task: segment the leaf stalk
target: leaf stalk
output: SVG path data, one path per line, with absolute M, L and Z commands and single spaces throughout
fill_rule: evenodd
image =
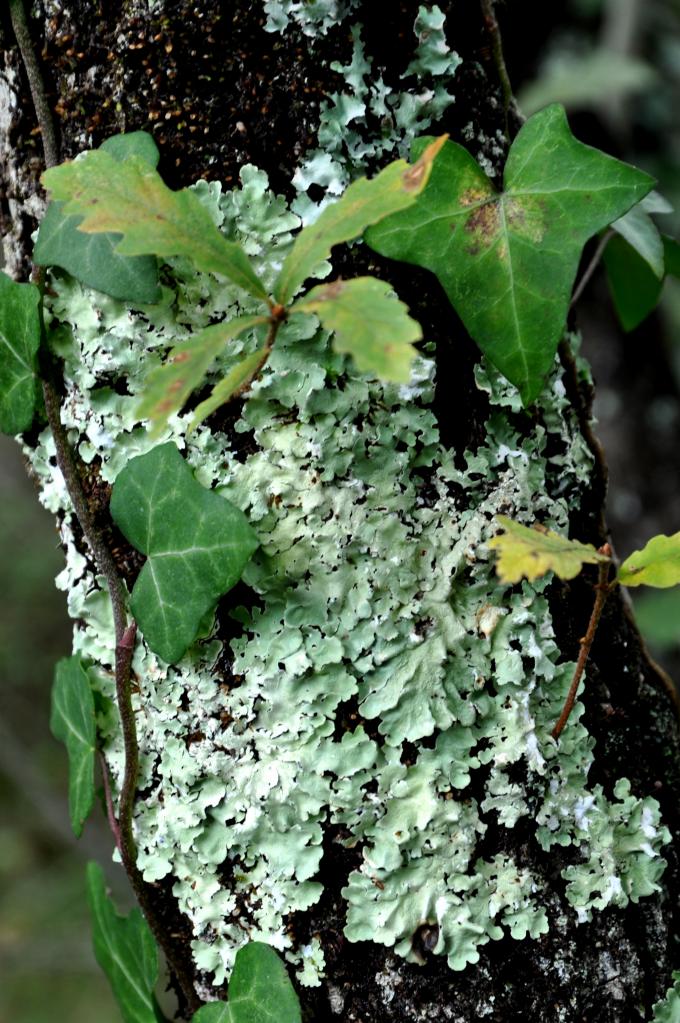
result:
M 591 649 L 603 610 L 607 599 L 615 583 L 609 583 L 610 562 L 606 562 L 599 565 L 598 574 L 598 581 L 595 587 L 595 599 L 586 634 L 580 641 L 580 650 L 575 669 L 567 696 L 560 716 L 551 733 L 552 738 L 558 740 L 568 720 L 574 705 L 578 689 Z M 604 544 L 597 552 L 611 557 L 611 548 L 609 544 Z

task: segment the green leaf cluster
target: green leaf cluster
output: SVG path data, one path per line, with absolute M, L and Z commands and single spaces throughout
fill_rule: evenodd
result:
M 389 286 L 372 278 L 340 283 L 291 306 L 292 299 L 307 279 L 321 274 L 334 246 L 360 236 L 369 226 L 412 205 L 424 187 L 444 138 L 431 143 L 413 165 L 397 159 L 373 178 L 356 180 L 337 202 L 327 205 L 315 223 L 301 230 L 282 266 L 270 297 L 239 243 L 224 238 L 192 190 L 169 190 L 156 170 L 158 155 L 152 139 L 142 133 L 114 138 L 100 148 L 47 171 L 42 177 L 54 200 L 37 242 L 35 260 L 63 267 L 85 283 L 131 301 L 155 301 L 159 297 L 156 277 L 153 291 L 144 288 L 140 262 L 184 255 L 199 271 L 222 274 L 264 306 L 261 315 L 245 316 L 211 327 L 173 349 L 167 363 L 151 373 L 137 413 L 150 420 L 154 434 L 160 435 L 170 415 L 180 410 L 192 392 L 200 386 L 226 343 L 264 323 L 270 327 L 267 341 L 233 367 L 195 411 L 190 428 L 194 428 L 224 402 L 246 389 L 266 362 L 280 325 L 289 313 L 316 313 L 337 339 L 336 348 L 353 356 L 361 368 L 406 382 L 415 352 L 411 344 L 423 334 L 402 303 L 389 300 Z

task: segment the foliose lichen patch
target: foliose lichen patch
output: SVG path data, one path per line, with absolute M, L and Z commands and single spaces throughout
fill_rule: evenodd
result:
M 427 925 L 431 949 L 458 971 L 478 959 L 481 945 L 501 937 L 537 938 L 550 927 L 541 878 L 502 850 L 478 851 L 491 824 L 507 830 L 527 821 L 539 848 L 572 847 L 572 862 L 564 871 L 565 897 L 580 921 L 609 906 L 624 906 L 657 890 L 667 836 L 655 800 L 637 798 L 622 778 L 610 798 L 587 780 L 595 752 L 577 705 L 558 747 L 549 736 L 574 671 L 556 645 L 543 581 L 510 588 L 498 583 L 487 545 L 497 513 L 567 531 L 570 514 L 589 486 L 593 463 L 556 368 L 534 410 L 530 430 L 516 390 L 482 363 L 475 376 L 491 407 L 484 443 L 458 461 L 441 443 L 432 405 L 435 363 L 426 353 L 417 359 L 409 386 L 388 385 L 357 373 L 311 316 L 285 325 L 266 368 L 229 433 L 205 424 L 187 438 L 189 413 L 172 417 L 164 436 L 153 442 L 133 414 L 146 378 L 170 347 L 221 316 L 250 311 L 248 298 L 178 259 L 169 265 L 161 304 L 135 311 L 55 274 L 49 308 L 65 370 L 64 422 L 84 462 L 97 465 L 103 481 L 112 482 L 129 459 L 168 439 L 176 441 L 201 483 L 227 496 L 248 514 L 262 545 L 243 577 L 257 598 L 256 606 L 231 610 L 237 637 L 229 645 L 230 672 L 216 670 L 225 653 L 211 623 L 179 665 L 164 665 L 139 641 L 133 662 L 141 768 L 134 825 L 141 871 L 149 882 L 172 876 L 174 893 L 192 925 L 194 962 L 216 986 L 224 981 L 239 946 L 249 939 L 268 940 L 297 964 L 302 983 L 317 984 L 324 971 L 324 951 L 318 939 L 297 947 L 294 916 L 318 902 L 323 836 L 332 825 L 343 843 L 362 855 L 344 883 L 347 939 L 381 942 L 416 964 L 422 957 L 414 935 Z M 113 697 L 113 633 L 108 596 L 79 549 L 68 500 L 47 431 L 27 454 L 42 483 L 42 502 L 60 517 L 67 564 L 59 579 L 74 619 L 74 648 L 87 659 L 99 699 L 99 731 L 116 784 L 122 778 L 122 746 Z M 265 281 L 272 282 L 300 222 L 255 167 L 244 167 L 240 188 L 225 194 L 217 183 L 196 185 L 196 192 L 226 235 L 241 239 Z M 258 341 L 249 336 L 228 345 L 215 372 L 226 370 Z M 354 95 L 364 87 L 355 48 L 355 67 L 345 72 Z M 253 438 L 245 453 L 233 441 L 243 433 Z M 433 63 L 420 49 L 414 60 Z

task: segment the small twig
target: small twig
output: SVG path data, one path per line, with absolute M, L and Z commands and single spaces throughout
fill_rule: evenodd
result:
M 610 566 L 610 561 L 599 564 L 598 582 L 595 588 L 596 594 L 594 604 L 586 634 L 580 641 L 580 650 L 571 684 L 560 716 L 551 733 L 552 737 L 557 740 L 565 727 L 574 705 L 578 689 L 590 652 L 604 606 L 612 587 L 608 581 Z M 609 556 L 611 552 L 609 545 L 605 544 L 597 552 Z
M 510 142 L 509 113 L 511 109 L 516 113 L 513 91 L 504 57 L 501 34 L 495 12 L 495 5 L 494 0 L 480 0 L 481 8 L 487 31 L 491 41 L 491 48 L 501 89 L 501 93 L 505 118 L 506 137 Z
M 120 794 L 118 813 L 118 824 L 120 836 L 120 849 L 123 859 L 133 864 L 136 860 L 136 850 L 133 835 L 132 822 L 139 763 L 139 752 L 136 734 L 136 728 L 130 688 L 131 666 L 137 628 L 134 621 L 124 632 L 116 647 L 115 674 L 117 701 L 120 714 L 125 752 L 124 773 Z
M 105 801 L 109 826 L 114 838 L 118 851 L 121 852 L 121 844 L 120 829 L 116 818 L 112 795 L 108 766 L 105 758 L 101 750 L 97 751 L 103 783 Z
M 574 290 L 569 307 L 570 311 L 575 306 L 593 275 L 599 264 L 607 244 L 611 238 L 615 233 L 613 229 L 609 228 L 600 239 L 591 259 L 582 276 Z
M 59 163 L 59 149 L 51 110 L 47 100 L 43 77 L 34 49 L 23 0 L 9 0 L 9 11 L 12 25 L 28 80 L 34 107 L 40 130 L 46 166 L 51 167 Z
M 287 311 L 284 306 L 277 305 L 272 306 L 272 315 L 269 321 L 269 330 L 262 351 L 261 357 L 251 374 L 231 396 L 232 399 L 241 396 L 247 392 L 258 377 L 266 364 L 270 356 L 280 327 L 287 317 Z

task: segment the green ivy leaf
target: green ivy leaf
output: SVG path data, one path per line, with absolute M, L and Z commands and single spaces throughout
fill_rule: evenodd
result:
M 228 1003 L 211 1003 L 201 1008 L 193 1017 L 193 1023 L 301 1023 L 300 1004 L 281 959 L 269 945 L 259 942 L 251 942 L 238 951 L 228 988 Z
M 651 538 L 642 550 L 633 552 L 621 565 L 617 578 L 618 582 L 629 587 L 643 584 L 658 588 L 667 588 L 680 583 L 680 531 L 672 536 L 658 535 Z
M 222 235 L 195 194 L 187 189 L 172 191 L 165 185 L 157 171 L 137 154 L 119 162 L 110 153 L 100 149 L 84 153 L 77 159 L 47 170 L 41 178 L 54 199 L 67 201 L 63 212 L 83 216 L 78 230 L 89 233 L 114 232 L 123 235 L 115 250 L 123 256 L 154 255 L 164 258 L 179 255 L 188 257 L 200 271 L 223 274 L 249 293 L 266 302 L 269 296 L 242 248 Z
M 247 330 L 268 321 L 263 316 L 243 316 L 230 321 L 210 326 L 173 348 L 166 363 L 152 371 L 145 382 L 145 389 L 136 413 L 138 419 L 149 419 L 152 423 L 152 436 L 158 436 L 162 431 L 170 415 L 178 411 L 184 404 L 194 389 L 200 386 L 215 359 L 225 344 Z
M 60 267 L 84 284 L 108 295 L 131 303 L 150 304 L 159 301 L 161 296 L 157 259 L 153 256 L 124 256 L 115 251 L 120 234 L 85 234 L 77 228 L 83 219 L 79 216 L 64 214 L 65 202 L 55 200 L 49 204 L 39 229 L 32 260 L 38 265 Z M 159 161 L 159 153 L 152 136 L 140 131 L 114 136 L 106 140 L 100 148 L 119 162 L 136 155 L 154 169 Z
M 610 562 L 610 558 L 597 552 L 594 546 L 573 541 L 550 530 L 537 526 L 527 527 L 499 514 L 496 519 L 506 532 L 488 541 L 488 546 L 498 552 L 497 573 L 503 583 L 517 583 L 523 576 L 531 581 L 544 575 L 551 570 L 562 579 L 571 579 L 579 573 L 584 563 L 590 564 Z
M 610 239 L 604 251 L 603 258 L 609 289 L 617 316 L 621 325 L 626 332 L 632 331 L 651 313 L 658 303 L 664 282 L 658 278 L 648 264 L 623 237 L 615 236 Z
M 95 957 L 107 976 L 125 1023 L 161 1023 L 165 1018 L 159 1010 L 153 992 L 158 976 L 158 961 L 156 945 L 150 930 L 139 909 L 133 909 L 127 917 L 120 916 L 106 893 L 104 874 L 98 863 L 90 862 L 87 867 L 87 887 L 92 918 Z
M 207 490 L 198 483 L 174 443 L 170 442 L 132 459 L 117 477 L 113 488 L 110 509 L 114 520 L 131 544 L 147 555 L 148 559 L 132 591 L 131 609 L 149 647 L 169 664 L 180 659 L 197 636 L 203 617 L 213 610 L 219 598 L 234 586 L 258 544 L 257 538 L 243 513 L 226 499 Z
M 17 284 L 0 270 L 0 431 L 12 435 L 24 432 L 31 426 L 36 409 L 38 369 L 37 357 L 41 336 L 40 313 L 40 293 L 33 284 Z
M 353 239 L 362 234 L 369 225 L 375 224 L 387 216 L 412 205 L 427 183 L 433 162 L 448 136 L 444 136 L 423 147 L 419 159 L 411 166 L 403 160 L 394 161 L 371 180 L 363 178 L 352 183 L 338 201 L 326 206 L 316 221 L 298 233 L 292 249 L 286 258 L 275 286 L 275 297 L 280 304 L 287 305 L 307 278 L 316 275 L 321 263 L 328 259 L 334 246 Z
M 577 141 L 571 134 L 563 108 L 554 104 L 528 119 L 513 142 L 505 168 L 504 191 L 500 194 L 467 150 L 448 142 L 435 163 L 427 186 L 415 206 L 381 221 L 366 233 L 366 242 L 383 255 L 429 268 L 436 274 L 471 336 L 494 365 L 518 388 L 525 406 L 536 398 L 549 371 L 563 330 L 582 248 L 589 237 L 620 216 L 649 191 L 654 181 L 647 175 Z M 417 140 L 414 152 L 419 153 L 427 140 Z
M 219 407 L 228 402 L 231 398 L 244 391 L 262 366 L 269 351 L 265 344 L 252 353 L 247 355 L 228 372 L 223 379 L 216 384 L 209 397 L 197 406 L 189 426 L 189 433 L 193 430 Z
M 647 262 L 621 237 L 613 237 L 606 246 L 603 257 L 610 293 L 619 320 L 624 330 L 629 332 L 636 328 L 655 308 L 662 294 L 663 282 L 667 276 L 680 277 L 680 244 L 670 236 L 662 235 L 664 271 L 664 276 L 660 281 Z
M 662 238 L 655 224 L 640 202 L 621 218 L 613 222 L 611 226 L 618 234 L 622 236 L 648 266 L 656 277 L 661 280 L 664 274 L 664 248 Z
M 666 275 L 671 275 L 680 279 L 680 243 L 671 237 L 664 235 L 662 237 L 664 248 L 664 260 Z
M 94 769 L 96 742 L 95 705 L 88 677 L 81 660 L 77 655 L 59 661 L 56 668 L 52 694 L 50 727 L 54 737 L 66 745 L 69 762 L 69 808 L 72 828 L 77 838 L 81 836 L 84 823 L 91 811 L 94 800 Z
M 382 379 L 402 383 L 409 382 L 411 365 L 416 352 L 411 343 L 422 338 L 422 330 L 419 324 L 409 316 L 406 305 L 395 297 L 389 284 L 372 277 L 361 277 L 346 281 L 340 280 L 316 287 L 291 307 L 291 312 L 316 313 L 324 328 L 335 333 L 334 347 L 337 351 L 350 354 L 360 370 L 374 374 Z

